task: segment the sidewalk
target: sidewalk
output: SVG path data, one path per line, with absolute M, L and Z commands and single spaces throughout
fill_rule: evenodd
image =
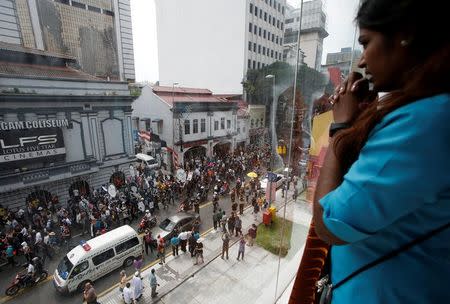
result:
M 291 241 L 291 248 L 287 256 L 279 260 L 277 256 L 256 245 L 252 247 L 246 246 L 245 261 L 236 261 L 238 237 L 233 237 L 230 246 L 230 260 L 221 260 L 221 250 L 222 246 L 221 231 L 212 230 L 205 233 L 203 237 L 205 263 L 200 265 L 193 265 L 193 261 L 188 252 L 177 257 L 167 256 L 165 265 L 151 264 L 142 273 L 145 288 L 143 298 L 138 302 L 143 303 L 175 303 L 179 304 L 188 303 L 200 303 L 204 304 L 219 303 L 287 303 L 291 289 L 290 284 L 294 278 L 299 264 L 311 217 L 311 206 L 299 198 L 296 202 L 289 202 L 286 207 L 286 217 L 294 222 Z M 100 295 L 98 301 L 103 304 L 111 303 L 123 303 L 117 286 L 114 286 Z M 157 298 L 152 299 L 150 295 L 151 291 L 148 278 L 151 268 L 155 268 L 159 286 L 157 290 L 159 294 Z M 241 217 L 243 225 L 244 234 L 254 222 L 254 216 L 248 208 Z M 276 298 L 275 293 L 277 277 L 277 269 L 280 262 L 280 268 Z M 281 195 L 277 192 L 277 205 L 281 206 Z M 277 215 L 282 216 L 284 211 L 282 208 Z M 263 215 L 259 214 L 259 222 Z

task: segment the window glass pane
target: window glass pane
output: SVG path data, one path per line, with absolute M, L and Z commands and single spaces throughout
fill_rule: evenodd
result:
M 97 266 L 114 257 L 114 250 L 112 249 L 110 249 L 98 255 L 93 257 L 92 260 L 94 265 Z
M 115 247 L 116 253 L 117 254 L 127 251 L 127 250 L 132 248 L 139 244 L 139 240 L 137 238 L 133 238 L 131 239 L 126 241 L 120 244 Z
M 206 119 L 202 118 L 201 121 L 201 130 L 202 134 L 204 132 L 206 132 Z
M 81 273 L 87 269 L 88 269 L 89 265 L 88 261 L 85 261 L 80 264 L 74 267 L 71 273 L 70 277 L 72 278 Z
M 184 120 L 184 128 L 185 132 L 184 133 L 185 135 L 190 134 L 190 120 Z
M 193 132 L 194 134 L 198 133 L 198 119 L 194 119 L 193 122 Z

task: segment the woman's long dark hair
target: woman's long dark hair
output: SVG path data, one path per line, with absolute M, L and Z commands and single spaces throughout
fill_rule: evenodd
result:
M 356 19 L 359 27 L 379 32 L 389 39 L 400 32 L 411 37 L 408 46 L 417 63 L 414 68 L 408 75 L 408 79 L 401 88 L 388 94 L 382 101 L 382 107 L 378 102 L 374 102 L 355 119 L 352 127 L 336 135 L 334 150 L 345 174 L 358 157 L 361 150 L 365 144 L 371 131 L 386 115 L 403 106 L 422 98 L 442 93 L 450 92 L 450 51 L 449 34 L 447 30 L 446 11 L 442 8 L 442 1 L 430 0 L 425 2 L 421 0 L 362 0 Z

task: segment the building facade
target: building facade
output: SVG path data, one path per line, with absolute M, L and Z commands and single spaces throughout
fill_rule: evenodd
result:
M 248 107 L 249 138 L 250 144 L 261 145 L 269 143 L 268 132 L 266 125 L 266 105 L 257 105 L 249 104 Z
M 142 90 L 141 95 L 133 102 L 133 117 L 137 118 L 151 126 L 151 132 L 158 135 L 161 140 L 165 142 L 166 147 L 161 149 L 163 163 L 173 170 L 178 167 L 182 167 L 188 161 L 198 155 L 210 157 L 221 154 L 233 152 L 237 142 L 237 114 L 238 106 L 237 102 L 214 96 L 210 90 L 191 88 L 155 86 L 145 86 Z
M 24 47 L 73 56 L 77 59 L 80 69 L 87 73 L 103 79 L 110 79 L 133 82 L 135 77 L 131 17 L 129 0 L 0 0 L 0 41 L 20 45 Z
M 242 150 L 245 149 L 250 142 L 249 133 L 249 122 L 250 118 L 249 107 L 248 103 L 242 100 L 239 100 L 238 103 L 237 121 L 236 134 L 236 147 Z
M 74 57 L 25 48 L 18 45 L 0 43 L 0 202 L 3 207 L 18 208 L 33 200 L 47 200 L 58 197 L 60 203 L 64 203 L 76 193 L 81 194 L 89 192 L 111 182 L 115 176 L 122 180 L 125 176 L 129 165 L 134 159 L 132 134 L 131 109 L 132 99 L 126 82 L 109 82 L 90 75 L 72 67 L 77 65 Z
M 339 67 L 344 77 L 347 77 L 351 71 L 357 71 L 361 73 L 364 73 L 363 69 L 359 69 L 357 65 L 363 53 L 359 50 L 352 50 L 351 46 L 345 48 L 341 48 L 340 52 L 330 53 L 327 54 L 326 61 L 325 65 L 322 65 L 322 70 L 325 71 L 329 69 L 327 68 L 334 67 Z
M 323 10 L 323 4 L 321 0 L 311 0 L 303 3 L 300 37 L 301 61 L 309 67 L 320 71 L 323 49 L 323 39 L 328 36 L 326 29 L 326 16 Z M 295 8 L 287 4 L 283 50 L 283 60 L 293 65 L 296 63 L 296 55 L 299 25 L 300 21 L 300 8 Z
M 160 83 L 171 85 L 176 82 L 188 87 L 208 87 L 215 93 L 229 93 L 242 94 L 243 90 L 241 83 L 244 79 L 248 69 L 257 69 L 282 59 L 282 50 L 284 26 L 285 0 L 213 0 L 156 0 L 157 33 L 158 37 L 158 55 Z

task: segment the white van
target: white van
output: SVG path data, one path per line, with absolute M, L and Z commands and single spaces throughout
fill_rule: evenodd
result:
M 149 155 L 141 153 L 139 153 L 135 155 L 137 162 L 141 164 L 149 169 L 158 169 L 160 166 L 157 160 L 153 157 Z
M 143 256 L 143 245 L 141 239 L 133 228 L 127 225 L 124 225 L 81 244 L 74 248 L 62 259 L 54 273 L 53 280 L 54 285 L 57 290 L 62 293 L 69 293 L 78 290 L 83 290 L 85 283 L 94 281 L 104 276 L 110 272 L 122 266 L 126 267 L 132 265 L 135 257 Z

